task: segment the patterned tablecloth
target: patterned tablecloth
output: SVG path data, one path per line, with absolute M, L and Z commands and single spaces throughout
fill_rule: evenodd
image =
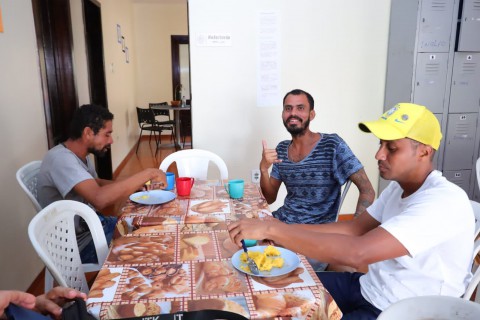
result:
M 116 234 L 106 260 L 91 289 L 87 303 L 88 310 L 99 319 L 118 319 L 123 317 L 142 316 L 207 309 L 218 309 L 236 312 L 250 319 L 280 318 L 299 319 L 341 319 L 341 313 L 331 296 L 324 288 L 305 258 L 299 255 L 300 265 L 294 270 L 285 275 L 274 277 L 254 277 L 238 271 L 232 265 L 231 256 L 240 249 L 231 242 L 226 226 L 228 222 L 244 218 L 272 219 L 267 204 L 256 185 L 246 184 L 243 199 L 235 200 L 229 198 L 223 186 L 207 181 L 196 181 L 190 197 L 178 197 L 173 201 L 160 205 L 141 205 L 130 201 L 123 207 Z

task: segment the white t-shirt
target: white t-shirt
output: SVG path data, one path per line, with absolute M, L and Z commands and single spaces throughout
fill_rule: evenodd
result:
M 382 227 L 402 243 L 409 252 L 409 255 L 370 264 L 368 273 L 360 278 L 361 291 L 364 298 L 382 311 L 396 301 L 409 297 L 428 295 L 445 295 L 459 297 L 464 293 L 471 275 L 471 266 L 473 250 L 475 219 L 470 202 L 465 192 L 459 187 L 445 179 L 439 171 L 433 171 L 427 178 L 423 185 L 413 194 L 406 198 L 401 198 L 403 191 L 397 182 L 392 182 L 367 210 L 372 217 L 381 223 Z

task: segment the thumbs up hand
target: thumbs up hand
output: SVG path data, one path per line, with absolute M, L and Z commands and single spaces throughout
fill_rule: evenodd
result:
M 275 149 L 268 149 L 267 142 L 264 140 L 262 140 L 263 151 L 262 152 L 262 159 L 260 163 L 260 170 L 263 171 L 267 171 L 273 163 L 279 163 L 282 161 L 278 159 L 278 157 L 277 153 Z

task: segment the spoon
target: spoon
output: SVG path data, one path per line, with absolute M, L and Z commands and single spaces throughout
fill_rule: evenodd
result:
M 253 274 L 257 275 L 259 274 L 259 270 L 257 265 L 256 265 L 255 261 L 248 256 L 248 252 L 247 248 L 243 239 L 241 241 L 243 249 L 246 254 L 247 258 L 247 264 L 250 270 Z

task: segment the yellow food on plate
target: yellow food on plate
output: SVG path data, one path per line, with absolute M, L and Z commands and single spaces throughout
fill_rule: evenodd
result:
M 258 267 L 260 271 L 271 271 L 271 269 L 275 267 L 278 268 L 282 268 L 284 264 L 284 259 L 280 257 L 280 251 L 273 246 L 267 246 L 263 253 L 258 251 L 248 251 L 249 257 L 254 260 Z M 247 264 L 247 256 L 244 251 L 240 256 L 240 261 Z M 243 265 L 239 267 L 245 271 L 250 273 L 251 271 L 247 265 Z

